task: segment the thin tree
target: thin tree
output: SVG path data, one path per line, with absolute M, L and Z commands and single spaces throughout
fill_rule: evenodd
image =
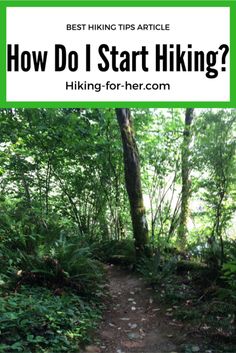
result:
M 192 108 L 187 108 L 185 112 L 185 125 L 183 133 L 183 139 L 181 155 L 181 176 L 182 180 L 181 201 L 181 206 L 179 223 L 178 234 L 178 239 L 179 245 L 181 250 L 184 250 L 186 245 L 187 230 L 187 225 L 189 210 L 189 206 L 190 184 L 190 177 L 189 179 L 190 171 L 190 165 L 189 161 L 190 157 L 190 145 L 192 137 L 191 134 L 191 128 L 193 119 L 193 115 L 194 109 Z
M 143 198 L 141 183 L 140 170 L 140 164 L 138 150 L 135 140 L 130 111 L 129 109 L 124 109 L 120 108 L 116 110 L 116 114 L 120 129 L 123 148 L 125 179 L 126 187 L 129 199 L 134 238 L 137 257 L 139 257 L 144 254 L 148 254 L 148 227 L 146 217 L 146 213 L 144 205 Z

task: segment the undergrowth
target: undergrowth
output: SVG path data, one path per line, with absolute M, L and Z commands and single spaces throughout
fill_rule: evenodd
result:
M 71 293 L 64 293 L 59 296 L 55 296 L 50 290 L 45 288 L 22 286 L 19 292 L 13 293 L 8 293 L 0 299 L 0 324 L 1 328 L 0 335 L 0 352 L 10 353 L 14 352 L 35 353 L 45 352 L 43 353 L 70 352 L 78 352 L 79 346 L 83 343 L 88 343 L 89 336 L 96 325 L 101 316 L 101 310 L 98 305 L 86 303 L 79 297 Z
M 134 243 L 133 239 L 125 239 L 121 240 L 111 239 L 109 240 L 102 240 L 96 241 L 91 243 L 91 247 L 90 247 L 94 257 L 103 262 L 117 264 L 127 266 L 136 264 L 136 259 Z
M 78 352 L 81 345 L 88 343 L 93 331 L 101 317 L 101 313 L 106 292 L 106 286 L 103 265 L 93 257 L 89 247 L 72 235 L 62 236 L 46 245 L 41 242 L 38 236 L 34 235 L 30 237 L 22 234 L 22 237 L 4 238 L 0 246 L 0 352 L 8 353 L 16 352 L 29 353 L 34 353 Z
M 199 263 L 188 261 L 180 261 L 176 255 L 169 258 L 164 258 L 157 254 L 150 258 L 145 258 L 141 259 L 137 266 L 137 270 L 154 289 L 154 295 L 157 301 L 166 307 L 166 316 L 175 324 L 181 321 L 185 325 L 187 332 L 193 335 L 201 335 L 204 339 L 202 342 L 202 351 L 208 350 L 213 353 L 230 353 L 236 351 L 235 326 L 236 307 L 235 290 L 227 281 L 225 276 L 232 267 L 226 266 L 215 278 L 215 272 L 211 270 L 208 266 Z M 232 270 L 227 278 L 228 279 L 233 277 Z

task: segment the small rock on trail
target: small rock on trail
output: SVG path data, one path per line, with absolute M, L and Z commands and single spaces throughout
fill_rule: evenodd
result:
M 176 332 L 168 323 L 151 297 L 150 291 L 148 291 L 143 280 L 131 273 L 128 273 L 114 266 L 109 266 L 108 271 L 110 295 L 110 301 L 99 330 L 98 335 L 98 340 L 101 344 L 97 344 L 98 351 L 102 353 L 179 353 L 181 351 L 176 342 L 180 342 L 181 332 Z

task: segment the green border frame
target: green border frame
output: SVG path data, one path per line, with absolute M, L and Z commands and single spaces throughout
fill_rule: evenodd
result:
M 71 0 L 68 1 L 64 0 L 7 0 L 0 2 L 0 49 L 1 53 L 6 53 L 6 7 L 55 7 L 113 7 L 173 7 L 230 7 L 230 102 L 187 102 L 183 101 L 179 102 L 172 101 L 162 102 L 82 102 L 20 102 L 6 102 L 6 55 L 1 55 L 0 68 L 0 80 L 1 84 L 0 95 L 0 108 L 68 108 L 78 107 L 89 108 L 99 107 L 103 108 L 120 106 L 129 108 L 152 107 L 158 107 L 162 108 L 173 107 L 185 107 L 192 106 L 202 108 L 209 108 L 213 107 L 222 108 L 231 108 L 236 107 L 236 66 L 233 64 L 236 63 L 236 1 L 230 0 L 156 0 L 127 0 L 91 0 L 87 1 Z

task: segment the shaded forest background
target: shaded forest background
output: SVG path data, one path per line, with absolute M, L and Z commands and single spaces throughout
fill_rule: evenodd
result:
M 235 246 L 236 178 L 236 110 L 164 109 L 20 109 L 5 110 L 1 109 L 0 116 L 0 283 L 2 311 L 0 352 L 22 351 L 27 352 L 78 352 L 78 343 L 86 343 L 89 338 L 89 333 L 100 318 L 105 292 L 104 270 L 101 263 L 108 262 L 117 263 L 137 269 L 157 291 L 158 300 L 177 305 L 176 314 L 177 319 L 191 321 L 191 325 L 209 337 L 217 337 L 217 342 L 223 343 L 216 352 L 231 352 L 230 347 L 224 350 L 226 342 L 232 344 L 234 340 L 234 332 L 236 300 L 236 250 Z M 78 316 L 83 325 L 77 325 Z

